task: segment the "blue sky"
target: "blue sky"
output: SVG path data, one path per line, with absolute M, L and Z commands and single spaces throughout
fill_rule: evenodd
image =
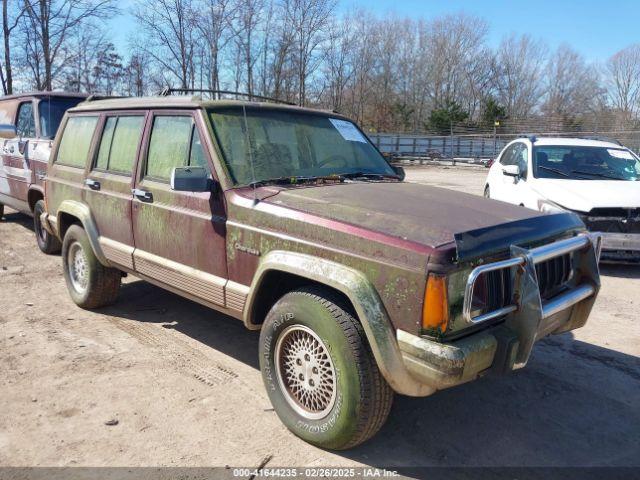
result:
M 595 0 L 526 0 L 499 1 L 475 0 L 339 0 L 339 11 L 346 11 L 354 7 L 366 8 L 379 15 L 395 14 L 399 16 L 422 17 L 426 19 L 450 13 L 464 12 L 480 16 L 488 22 L 490 27 L 488 41 L 491 46 L 496 46 L 503 37 L 513 32 L 531 35 L 544 41 L 553 48 L 563 43 L 568 43 L 590 61 L 603 61 L 620 49 L 632 43 L 640 42 L 639 24 L 640 20 L 640 0 L 611 0 L 607 2 Z M 123 53 L 127 51 L 127 38 L 135 27 L 128 9 L 132 0 L 119 0 L 123 14 L 110 22 L 110 28 L 116 44 Z

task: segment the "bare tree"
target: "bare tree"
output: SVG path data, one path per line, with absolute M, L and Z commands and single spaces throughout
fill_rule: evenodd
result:
M 567 45 L 561 45 L 549 60 L 545 77 L 547 80 L 545 100 L 541 110 L 548 115 L 567 118 L 582 115 L 598 107 L 601 94 L 600 81 L 597 71 L 586 63 L 583 57 Z
M 13 93 L 13 75 L 11 59 L 11 36 L 13 32 L 18 25 L 25 12 L 23 5 L 16 0 L 12 1 L 11 14 L 8 0 L 2 0 L 2 19 L 4 47 L 4 72 L 0 68 L 0 75 L 4 94 L 9 94 Z
M 255 65 L 259 58 L 258 38 L 255 38 L 260 34 L 259 25 L 262 20 L 264 4 L 263 0 L 238 0 L 237 7 L 237 13 L 233 27 L 236 52 L 235 56 L 238 60 L 242 59 L 241 63 L 237 64 L 235 77 L 236 81 L 236 88 L 239 88 L 239 80 L 243 74 L 237 70 L 244 68 L 246 90 L 249 95 L 255 93 L 254 76 Z
M 494 86 L 499 103 L 506 107 L 508 116 L 523 117 L 531 114 L 539 103 L 543 90 L 542 74 L 547 53 L 546 46 L 526 35 L 521 36 L 511 35 L 503 40 L 498 48 L 494 62 Z
M 192 0 L 156 0 L 152 2 L 138 0 L 133 11 L 134 16 L 140 28 L 141 39 L 137 42 L 138 47 L 166 71 L 171 73 L 180 83 L 181 88 L 193 87 L 195 75 L 193 61 L 196 37 L 194 33 L 194 5 Z
M 293 31 L 295 43 L 294 54 L 297 73 L 298 93 L 298 103 L 305 106 L 307 93 L 307 83 L 309 75 L 313 73 L 318 65 L 316 54 L 322 41 L 326 38 L 325 34 L 332 14 L 335 8 L 335 0 L 283 0 L 284 13 Z
M 635 44 L 621 50 L 612 56 L 608 61 L 606 66 L 609 76 L 609 93 L 613 106 L 625 113 L 634 114 L 638 111 L 640 100 L 640 44 Z
M 84 23 L 94 19 L 102 19 L 114 13 L 116 9 L 111 0 L 24 0 L 25 18 L 23 30 L 27 44 L 25 53 L 36 55 L 30 61 L 30 67 L 34 71 L 36 79 L 36 85 L 38 89 L 51 90 L 56 77 L 64 68 L 72 55 L 67 48 L 67 42 L 71 37 L 74 30 Z

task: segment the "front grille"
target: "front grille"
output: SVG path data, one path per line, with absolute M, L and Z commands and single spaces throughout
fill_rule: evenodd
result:
M 480 275 L 477 280 L 473 292 L 472 310 L 476 316 L 500 309 L 513 303 L 513 297 L 511 269 L 503 269 L 486 272 Z
M 544 300 L 551 298 L 564 289 L 571 278 L 573 273 L 572 267 L 571 254 L 565 254 L 540 263 L 535 266 L 541 298 Z
M 596 208 L 591 210 L 588 214 L 582 214 L 581 217 L 589 231 L 593 231 L 609 233 L 640 233 L 640 208 Z

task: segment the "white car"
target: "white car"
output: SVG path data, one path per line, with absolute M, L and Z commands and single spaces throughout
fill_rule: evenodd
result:
M 486 181 L 485 196 L 494 199 L 549 213 L 570 211 L 579 215 L 589 230 L 603 232 L 603 245 L 602 260 L 611 262 L 640 263 L 640 159 L 632 152 L 616 142 L 575 138 L 528 137 L 515 139 L 505 147 L 490 168 Z

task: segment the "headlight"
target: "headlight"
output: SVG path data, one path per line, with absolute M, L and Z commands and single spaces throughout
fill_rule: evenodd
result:
M 558 213 L 567 212 L 568 210 L 557 204 L 548 200 L 538 200 L 538 210 L 544 213 Z

